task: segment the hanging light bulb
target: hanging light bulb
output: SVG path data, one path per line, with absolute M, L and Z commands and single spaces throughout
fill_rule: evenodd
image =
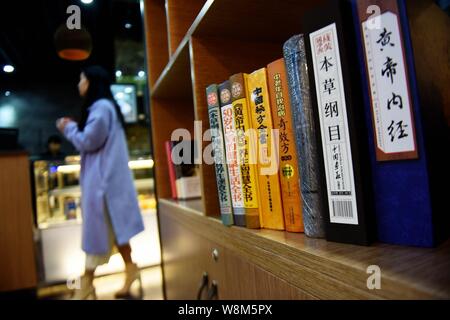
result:
M 66 25 L 67 24 L 62 24 L 55 33 L 54 40 L 56 49 L 59 57 L 66 60 L 77 61 L 85 60 L 90 56 L 92 49 L 92 39 L 90 34 L 85 28 L 69 30 Z

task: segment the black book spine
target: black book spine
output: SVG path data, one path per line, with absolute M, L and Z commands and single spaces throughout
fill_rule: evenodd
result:
M 333 0 L 306 13 L 303 20 L 303 29 L 307 34 L 305 43 L 307 55 L 307 61 L 311 71 L 309 73 L 312 103 L 317 132 L 319 157 L 323 167 L 323 184 L 327 186 L 325 194 L 325 209 L 326 239 L 332 241 L 364 245 L 368 245 L 374 240 L 375 228 L 369 155 L 361 89 L 360 74 L 357 61 L 351 6 L 347 1 Z

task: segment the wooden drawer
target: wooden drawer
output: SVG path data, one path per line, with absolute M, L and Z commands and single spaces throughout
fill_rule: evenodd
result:
M 167 299 L 194 299 L 204 271 L 208 273 L 210 282 L 217 281 L 219 299 L 417 299 L 448 299 L 450 295 L 450 240 L 435 249 L 413 248 L 381 244 L 375 244 L 369 247 L 329 242 L 323 239 L 311 239 L 302 234 L 262 229 L 255 230 L 232 226 L 224 227 L 219 220 L 204 215 L 201 201 L 180 204 L 170 200 L 160 199 L 159 208 L 164 275 Z M 380 271 L 380 285 L 378 289 L 369 288 L 367 282 L 372 274 L 367 271 L 369 266 L 378 266 Z M 219 252 L 217 262 L 213 259 L 212 252 L 215 248 Z
M 162 205 L 159 212 L 161 236 L 165 291 L 166 299 L 196 299 L 204 272 L 208 273 L 209 283 L 208 288 L 210 288 L 213 282 L 218 286 L 218 299 L 255 299 L 259 300 L 266 299 L 313 299 L 314 297 L 293 286 L 246 260 L 238 254 L 201 235 L 202 229 L 194 230 L 185 225 L 174 217 L 179 209 Z M 202 300 L 207 298 L 206 289 L 202 295 Z

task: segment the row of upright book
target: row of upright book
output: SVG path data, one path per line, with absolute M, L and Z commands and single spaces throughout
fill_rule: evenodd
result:
M 449 215 L 445 207 L 445 191 L 438 184 L 447 179 L 449 128 L 443 117 L 425 115 L 428 106 L 420 106 L 405 2 L 401 0 L 377 1 L 379 15 L 366 14 L 370 1 L 334 1 L 305 13 L 302 29 L 304 33 L 292 37 L 285 42 L 282 51 L 283 57 L 249 74 L 237 73 L 219 84 L 212 84 L 206 88 L 207 99 L 221 216 L 224 224 L 304 233 L 309 236 L 340 242 L 367 245 L 376 240 L 396 244 L 431 247 L 447 238 L 450 230 Z M 432 140 L 439 134 L 441 142 Z M 433 136 L 426 130 L 433 130 Z

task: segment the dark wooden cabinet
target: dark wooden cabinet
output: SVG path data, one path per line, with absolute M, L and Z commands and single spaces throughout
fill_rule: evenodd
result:
M 161 213 L 159 217 L 160 219 L 160 233 L 163 240 L 165 289 L 167 299 L 196 299 L 204 272 L 208 273 L 209 283 L 213 279 L 219 279 L 220 269 L 223 265 L 222 259 L 216 262 L 212 257 L 213 250 L 217 250 L 219 253 L 223 252 L 223 248 L 206 239 L 199 234 L 190 230 L 175 220 L 168 214 Z
M 218 281 L 219 295 L 219 299 L 244 300 L 259 300 L 272 299 L 295 300 L 316 299 L 316 298 L 295 287 L 252 263 L 248 262 L 245 258 L 234 253 L 232 250 L 224 249 L 219 259 L 223 260 L 220 272 L 217 276 Z
M 0 155 L 0 266 L 0 292 L 4 291 L 25 290 L 35 290 L 37 283 L 36 264 L 34 248 L 33 233 L 33 220 L 28 153 L 24 152 L 17 152 L 5 152 Z
M 203 275 L 208 274 L 208 286 L 202 290 L 201 299 L 207 299 L 214 282 L 218 289 L 216 299 L 248 299 L 252 300 L 271 299 L 314 299 L 314 297 L 291 285 L 252 263 L 248 262 L 244 257 L 231 250 L 226 248 L 202 234 L 202 228 L 190 228 L 177 218 L 183 217 L 186 210 L 182 207 L 178 207 L 163 201 L 160 205 L 160 227 L 163 250 L 165 294 L 167 299 L 196 299 L 201 287 Z
M 160 199 L 159 204 L 159 218 L 165 291 L 166 299 L 196 299 L 203 275 L 206 271 L 209 281 L 208 290 L 214 281 L 218 287 L 218 299 L 248 299 L 252 300 L 275 299 L 407 299 L 450 298 L 450 240 L 435 249 L 414 248 L 379 244 L 368 247 L 329 242 L 322 239 L 312 239 L 301 234 L 270 230 L 253 230 L 240 227 L 225 227 L 218 219 L 204 216 L 200 209 L 202 205 L 200 200 L 179 203 L 172 200 Z M 380 267 L 380 289 L 370 289 L 367 285 L 367 280 L 371 277 L 370 266 Z M 208 298 L 205 291 L 201 299 Z

